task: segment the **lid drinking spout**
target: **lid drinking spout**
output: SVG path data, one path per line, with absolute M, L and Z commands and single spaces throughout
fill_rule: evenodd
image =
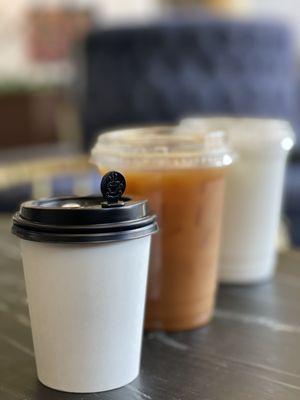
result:
M 125 191 L 126 187 L 126 181 L 124 176 L 120 173 L 116 171 L 110 171 L 103 176 L 101 182 L 101 189 L 102 195 L 105 200 L 101 205 L 106 208 L 107 207 L 119 207 L 124 205 L 124 202 L 120 200 Z

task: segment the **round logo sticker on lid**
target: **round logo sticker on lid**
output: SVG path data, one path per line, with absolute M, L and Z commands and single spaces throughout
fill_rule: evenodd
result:
M 114 171 L 110 171 L 103 176 L 101 182 L 101 191 L 103 196 L 106 200 L 108 204 L 114 203 L 118 203 L 126 189 L 126 181 L 124 177 L 121 173 Z

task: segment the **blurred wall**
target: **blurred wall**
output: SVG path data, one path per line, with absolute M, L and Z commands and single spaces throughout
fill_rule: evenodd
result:
M 127 19 L 133 20 L 144 20 L 150 18 L 159 12 L 159 0 L 16 0 L 10 1 L 4 0 L 0 0 L 0 84 L 8 80 L 29 80 L 33 79 L 36 81 L 51 80 L 55 82 L 60 80 L 60 74 L 66 76 L 68 66 L 63 67 L 62 65 L 57 66 L 53 64 L 47 68 L 40 68 L 32 64 L 29 59 L 26 44 L 27 27 L 26 22 L 26 15 L 32 6 L 40 6 L 45 8 L 55 6 L 62 7 L 66 6 L 81 7 L 86 7 L 92 10 L 96 23 L 100 25 L 109 25 L 118 23 Z
M 22 79 L 29 80 L 33 77 L 37 80 L 43 81 L 44 77 L 49 82 L 53 76 L 53 81 L 60 80 L 60 75 L 64 77 L 68 75 L 68 66 L 59 65 L 59 69 L 54 65 L 49 66 L 49 68 L 35 66 L 30 63 L 26 47 L 26 14 L 31 7 L 37 5 L 44 7 L 48 7 L 54 5 L 62 6 L 67 5 L 72 5 L 76 7 L 89 7 L 94 10 L 93 15 L 99 25 L 112 25 L 117 24 L 125 20 L 138 21 L 150 19 L 156 16 L 166 10 L 165 5 L 170 4 L 170 0 L 16 0 L 10 1 L 4 0 L 0 0 L 0 84 L 8 80 Z M 300 54 L 300 13 L 299 0 L 248 0 L 254 13 L 263 16 L 277 15 L 281 18 L 287 19 L 289 24 L 296 34 L 296 41 L 298 50 Z M 186 4 L 185 0 L 177 0 L 182 2 L 182 5 Z M 200 4 L 205 0 L 200 0 L 196 3 Z
M 136 20 L 144 20 L 152 17 L 159 13 L 160 9 L 160 0 L 99 0 L 92 3 L 97 10 L 99 19 L 106 23 L 110 23 L 114 24 L 125 19 Z
M 16 0 L 12 1 L 0 0 L 0 55 L 1 53 L 0 62 L 0 78 L 4 79 L 12 77 L 19 73 L 24 63 L 26 58 L 22 39 L 24 26 L 23 25 L 23 16 L 28 0 Z
M 300 50 L 300 0 L 250 0 L 253 4 L 255 12 L 262 15 L 274 15 L 280 18 L 286 19 L 291 27 L 295 33 L 296 44 L 299 52 Z

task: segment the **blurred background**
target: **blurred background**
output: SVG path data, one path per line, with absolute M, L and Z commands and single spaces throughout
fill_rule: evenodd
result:
M 11 2 L 0 0 L 0 119 L 1 123 L 0 146 L 0 211 L 2 215 L 15 211 L 20 203 L 27 199 L 54 195 L 87 194 L 99 191 L 99 178 L 88 162 L 89 152 L 99 131 L 129 125 L 177 121 L 183 116 L 217 114 L 235 116 L 262 116 L 289 119 L 300 139 L 300 69 L 299 64 L 300 42 L 300 8 L 297 0 L 56 0 L 15 0 Z M 286 181 L 284 207 L 284 228 L 281 241 L 284 246 L 300 246 L 300 140 L 289 160 Z

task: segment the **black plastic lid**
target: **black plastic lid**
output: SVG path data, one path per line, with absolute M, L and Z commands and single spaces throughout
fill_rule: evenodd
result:
M 96 243 L 118 241 L 138 238 L 155 233 L 158 229 L 155 215 L 149 213 L 147 200 L 136 200 L 122 196 L 126 186 L 126 181 L 122 175 L 114 171 L 105 175 L 102 179 L 101 189 L 104 196 L 70 197 L 51 198 L 25 202 L 21 206 L 20 211 L 14 215 L 13 220 L 12 232 L 20 238 L 32 241 L 60 243 Z

